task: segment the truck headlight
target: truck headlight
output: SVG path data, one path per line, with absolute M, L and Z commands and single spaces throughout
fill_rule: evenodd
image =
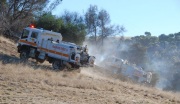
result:
M 79 62 L 79 57 L 76 57 L 75 60 L 77 62 Z
M 17 43 L 16 42 L 16 46 L 19 46 L 21 44 Z
M 75 56 L 75 62 L 78 63 L 80 62 L 80 56 L 81 55 L 77 54 Z

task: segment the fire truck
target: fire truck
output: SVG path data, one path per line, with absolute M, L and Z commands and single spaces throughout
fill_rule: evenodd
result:
M 106 63 L 103 65 L 105 65 L 104 67 L 112 69 L 114 74 L 120 74 L 128 78 L 129 78 L 134 81 L 142 83 L 151 83 L 152 78 L 152 74 L 151 72 L 147 72 L 141 68 L 129 63 L 127 60 L 124 60 L 120 58 L 118 58 L 114 56 L 110 57 L 107 57 L 107 59 L 105 59 L 103 63 Z
M 79 46 L 73 43 L 67 42 L 62 41 L 62 35 L 59 33 L 47 30 L 35 28 L 33 27 L 28 27 L 24 28 L 21 36 L 19 40 L 17 45 L 18 51 L 20 54 L 20 59 L 24 61 L 26 61 L 30 58 L 34 59 L 38 62 L 43 63 L 46 59 L 49 63 L 53 63 L 52 64 L 53 69 L 59 69 L 61 70 L 65 68 L 65 67 L 72 68 L 78 68 L 82 66 L 92 66 L 94 65 L 95 57 L 93 56 L 89 56 L 89 55 L 86 50 L 85 52 L 83 49 L 84 47 Z

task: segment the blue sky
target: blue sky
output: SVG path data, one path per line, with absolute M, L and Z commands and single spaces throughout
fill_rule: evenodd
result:
M 82 15 L 86 12 L 90 5 L 97 5 L 99 10 L 104 9 L 110 14 L 111 22 L 111 24 L 122 25 L 126 28 L 127 32 L 124 33 L 124 36 L 130 36 L 143 35 L 146 31 L 150 32 L 154 36 L 159 36 L 160 34 L 164 34 L 169 35 L 167 34 L 173 33 L 180 32 L 180 0 L 63 0 L 63 1 L 53 12 L 53 14 L 58 16 L 60 15 L 66 10 L 73 12 L 77 12 L 81 14 Z

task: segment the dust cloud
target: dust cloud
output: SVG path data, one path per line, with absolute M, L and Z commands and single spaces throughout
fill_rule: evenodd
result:
M 128 60 L 130 63 L 135 64 L 137 65 L 135 66 L 142 67 L 145 71 L 149 71 L 153 73 L 153 86 L 157 87 L 158 89 L 176 91 L 180 91 L 180 70 L 179 72 L 180 66 L 180 62 L 179 65 L 175 65 L 178 63 L 167 58 L 176 54 L 172 51 L 164 52 L 167 54 L 160 54 L 161 50 L 166 51 L 161 48 L 162 47 L 158 47 L 158 51 L 152 51 L 151 49 L 140 46 L 130 39 L 126 39 L 116 38 L 111 37 L 103 41 L 105 42 L 103 44 L 103 45 L 100 43 L 95 44 L 94 42 L 89 42 L 91 41 L 86 40 L 83 45 L 87 45 L 89 54 L 94 56 L 96 57 L 95 64 L 98 66 L 106 67 L 106 65 L 104 63 L 108 57 L 112 57 L 112 56 L 123 59 L 124 60 Z M 109 69 L 109 71 L 113 71 L 113 69 Z M 169 56 L 166 55 L 168 54 Z

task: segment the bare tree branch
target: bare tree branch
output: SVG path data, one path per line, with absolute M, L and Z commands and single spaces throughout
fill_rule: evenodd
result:
M 35 13 L 36 13 L 43 10 L 45 8 L 46 8 L 47 3 L 49 3 L 49 0 L 1 0 L 0 5 L 0 20 L 1 18 L 0 25 L 0 31 L 7 31 L 5 30 L 12 31 L 18 31 L 29 24 L 34 20 L 33 18 Z M 61 0 L 56 0 L 56 2 L 54 2 L 54 8 L 58 5 Z

